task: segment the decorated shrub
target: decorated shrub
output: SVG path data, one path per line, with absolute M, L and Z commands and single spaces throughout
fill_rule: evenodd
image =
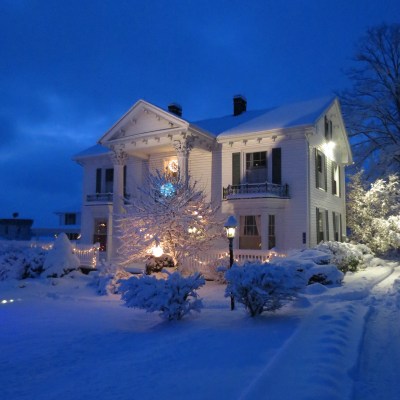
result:
M 145 270 L 147 275 L 160 272 L 165 268 L 173 268 L 175 267 L 174 262 L 172 257 L 166 254 L 160 257 L 156 257 L 152 256 L 149 257 L 146 263 Z

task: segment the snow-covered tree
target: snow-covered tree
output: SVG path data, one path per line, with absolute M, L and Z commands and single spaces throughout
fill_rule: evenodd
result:
M 390 175 L 386 180 L 378 179 L 368 187 L 363 177 L 363 172 L 359 172 L 353 176 L 349 185 L 348 198 L 348 225 L 351 231 L 351 238 L 356 241 L 365 244 L 370 247 L 372 251 L 382 254 L 392 249 L 397 249 L 400 245 L 400 181 L 398 175 Z
M 53 247 L 46 255 L 43 268 L 45 276 L 50 277 L 61 277 L 67 274 L 71 271 L 79 268 L 80 264 L 79 258 L 74 254 L 72 245 L 65 233 L 60 233 L 54 243 Z
M 127 307 L 139 308 L 144 309 L 148 312 L 159 312 L 161 317 L 167 320 L 179 320 L 185 315 L 193 311 L 199 312 L 203 305 L 201 299 L 198 298 L 197 289 L 205 284 L 204 278 L 198 273 L 184 278 L 178 271 L 168 275 L 167 279 L 158 279 L 154 276 L 143 275 L 140 278 L 132 277 L 127 280 L 122 280 L 119 289 L 122 294 L 122 299 Z
M 359 166 L 368 161 L 374 166 L 369 172 L 371 176 L 380 177 L 387 173 L 399 171 L 400 165 L 400 24 L 382 25 L 369 29 L 358 45 L 355 57 L 355 67 L 346 72 L 353 85 L 351 89 L 343 92 L 340 95 L 343 112 L 352 142 L 355 159 Z
M 117 232 L 121 245 L 118 251 L 121 263 L 126 264 L 143 260 L 150 255 L 152 246 L 158 245 L 162 247 L 164 253 L 170 255 L 178 267 L 182 264 L 182 259 L 186 256 L 207 250 L 215 239 L 222 236 L 222 224 L 217 216 L 218 208 L 208 201 L 203 190 L 199 189 L 197 182 L 193 182 L 190 177 L 182 180 L 179 175 L 175 177 L 158 172 L 154 174 L 149 174 L 146 185 L 140 189 L 141 195 L 125 205 L 125 212 L 117 216 Z

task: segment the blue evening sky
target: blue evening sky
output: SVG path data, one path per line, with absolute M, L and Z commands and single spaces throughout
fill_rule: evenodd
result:
M 21 218 L 35 218 L 35 226 L 56 225 L 54 211 L 78 208 L 81 200 L 81 168 L 70 159 L 73 155 L 90 146 L 138 99 L 142 98 L 164 108 L 172 101 L 182 104 L 184 118 L 195 120 L 230 114 L 232 110 L 232 95 L 240 93 L 247 97 L 249 109 L 258 109 L 290 102 L 329 95 L 349 85 L 342 71 L 351 64 L 355 43 L 368 27 L 383 23 L 399 22 L 400 0 L 240 0 L 167 0 L 128 1 L 122 0 L 0 0 L 0 153 L 1 199 L 0 218 L 10 218 L 13 212 L 19 212 Z

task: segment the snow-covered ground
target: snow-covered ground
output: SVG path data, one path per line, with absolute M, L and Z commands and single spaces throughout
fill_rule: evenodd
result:
M 224 297 L 224 286 L 209 282 L 200 290 L 205 306 L 201 313 L 188 316 L 178 322 L 164 322 L 158 315 L 123 307 L 119 296 L 97 296 L 94 288 L 88 285 L 91 278 L 74 273 L 71 278 L 0 282 L 0 400 L 30 399 L 50 400 L 199 399 L 280 399 L 324 399 L 399 399 L 398 367 L 400 363 L 400 266 L 393 262 L 382 262 L 379 266 L 346 276 L 343 286 L 327 288 L 318 284 L 310 285 L 300 299 L 274 313 L 266 313 L 251 319 L 241 307 L 230 312 L 230 301 Z

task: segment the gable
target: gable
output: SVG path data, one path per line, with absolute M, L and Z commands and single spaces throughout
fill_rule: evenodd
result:
M 321 148 L 327 157 L 336 162 L 347 165 L 353 162 L 351 149 L 338 100 L 336 98 L 325 111 L 317 120 L 315 126 L 315 130 L 312 135 L 309 136 L 309 142 L 311 146 Z M 325 122 L 331 123 L 332 129 L 332 137 L 326 137 L 325 132 Z
M 112 128 L 104 134 L 99 143 L 105 146 L 111 145 L 115 143 L 121 143 L 129 140 L 133 141 L 156 136 L 158 135 L 162 136 L 167 135 L 172 132 L 181 130 L 186 131 L 189 124 L 184 120 L 153 105 L 142 100 L 140 100 L 123 116 L 122 116 Z

